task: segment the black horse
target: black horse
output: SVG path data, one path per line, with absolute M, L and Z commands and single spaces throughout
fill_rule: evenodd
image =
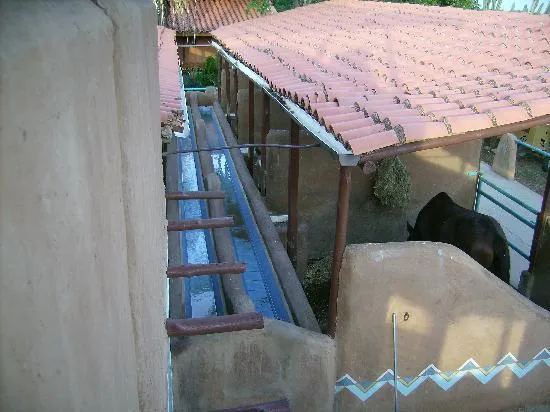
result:
M 462 207 L 456 204 L 447 193 L 441 192 L 432 198 L 419 212 L 414 229 L 407 221 L 407 228 L 409 232 L 408 240 L 439 242 L 454 245 L 466 253 L 488 270 L 506 283 L 510 282 L 510 257 L 506 237 L 500 225 L 494 218 Z

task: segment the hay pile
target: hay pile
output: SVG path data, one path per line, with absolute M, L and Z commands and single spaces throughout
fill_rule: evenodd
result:
M 374 187 L 374 194 L 384 206 L 391 208 L 401 208 L 406 206 L 410 202 L 411 186 L 411 181 L 410 176 L 405 166 L 398 157 L 395 157 L 381 160 L 378 166 Z

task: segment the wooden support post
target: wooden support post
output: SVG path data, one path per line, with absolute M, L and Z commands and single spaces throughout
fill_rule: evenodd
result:
M 249 139 L 249 144 L 254 144 L 254 84 L 252 80 L 249 80 L 248 83 L 248 119 L 249 125 L 248 129 Z M 250 173 L 253 177 L 254 157 L 254 148 L 249 146 L 248 153 L 248 160 L 247 165 Z
M 230 85 L 230 63 L 227 61 L 225 61 L 225 80 L 226 100 L 224 103 L 226 106 L 226 114 L 229 119 L 230 111 L 230 96 L 231 92 Z
M 222 92 L 221 77 L 223 61 L 220 53 L 218 51 L 217 56 L 217 81 L 218 101 L 221 105 L 223 103 L 221 102 L 222 96 L 221 90 Z
M 238 132 L 238 89 L 239 91 L 238 82 L 238 69 L 235 67 L 233 74 L 234 91 L 232 96 L 233 100 L 232 110 L 234 110 L 235 119 L 234 122 L 234 130 Z
M 298 226 L 298 194 L 299 172 L 299 149 L 290 149 L 289 158 L 288 189 L 288 212 L 287 235 L 287 250 L 290 259 L 294 267 L 296 268 L 297 260 L 297 248 Z M 294 119 L 291 119 L 290 134 L 290 143 L 293 145 L 299 145 L 299 126 Z
M 169 278 L 180 277 L 190 277 L 204 275 L 213 275 L 217 274 L 221 275 L 238 274 L 246 272 L 246 266 L 244 263 L 232 262 L 226 262 L 224 263 L 194 264 L 187 264 L 175 266 L 169 266 L 167 269 L 167 275 Z
M 270 97 L 264 90 L 263 95 L 263 113 L 261 121 L 261 144 L 267 144 L 267 136 L 269 132 L 270 122 Z M 261 185 L 262 193 L 265 197 L 266 193 L 267 169 L 267 147 L 261 147 L 261 167 L 263 171 L 262 177 L 261 177 L 263 181 Z
M 166 329 L 169 336 L 193 336 L 236 331 L 258 329 L 263 329 L 264 325 L 263 316 L 259 313 L 254 312 L 252 313 L 227 315 L 223 316 L 208 317 L 189 319 L 167 319 L 166 324 Z
M 339 274 L 341 267 L 347 239 L 348 227 L 349 203 L 351 188 L 351 167 L 347 166 L 340 166 L 338 199 L 337 208 L 337 213 L 336 230 L 332 264 L 329 306 L 328 333 L 331 338 L 335 336 L 338 291 L 339 285 Z

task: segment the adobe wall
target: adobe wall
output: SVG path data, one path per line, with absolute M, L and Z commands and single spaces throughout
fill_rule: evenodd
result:
M 99 3 L 81 0 L 69 3 L 35 2 L 2 2 L 0 33 L 0 355 L 0 410 L 11 411 L 137 410 L 158 412 L 166 408 L 167 337 L 164 329 L 167 245 L 159 132 L 159 96 L 155 8 L 151 2 L 105 0 Z
M 336 335 L 338 377 L 350 376 L 340 381 L 335 403 L 338 411 L 390 410 L 393 406 L 393 386 L 386 382 L 372 383 L 389 369 L 393 370 L 392 312 L 397 312 L 398 376 L 406 379 L 400 382 L 400 410 L 453 411 L 486 411 L 510 409 L 528 405 L 538 405 L 550 402 L 550 352 L 544 351 L 550 341 L 550 313 L 532 303 L 483 268 L 463 252 L 452 246 L 438 243 L 407 242 L 399 243 L 352 245 L 346 248 L 341 272 Z M 431 364 L 447 375 L 440 374 L 434 369 L 424 371 Z M 359 389 L 351 380 L 362 383 Z M 509 353 L 515 356 L 502 360 Z
M 466 176 L 466 172 L 478 169 L 481 145 L 480 140 L 447 147 L 428 150 L 400 156 L 409 171 L 412 186 L 410 203 L 403 209 L 389 209 L 381 205 L 373 193 L 374 174 L 366 176 L 359 167 L 352 169 L 352 188 L 350 202 L 349 228 L 348 243 L 404 241 L 408 235 L 406 228 L 407 220 L 413 225 L 420 210 L 432 197 L 441 191 L 446 191 L 456 202 L 465 207 L 471 208 L 475 197 L 475 177 Z M 326 149 L 318 148 L 300 150 L 299 195 L 299 222 L 308 224 L 310 257 L 314 258 L 321 257 L 332 251 L 335 228 L 339 173 L 339 164 Z M 266 203 L 269 209 L 278 214 L 287 214 L 287 188 L 289 151 L 284 149 L 268 149 L 267 162 Z M 285 130 L 269 130 L 268 143 L 289 143 L 289 133 Z M 317 142 L 303 130 L 300 134 L 300 144 L 306 144 Z
M 292 411 L 301 412 L 328 412 L 333 410 L 336 350 L 335 341 L 325 335 L 315 333 L 285 322 L 265 318 L 265 329 L 182 338 L 179 342 L 173 344 L 172 359 L 174 386 L 174 410 L 178 412 L 187 411 L 210 411 L 278 400 L 284 398 L 288 399 Z
M 182 51 L 182 56 L 184 60 L 181 64 L 182 67 L 187 69 L 192 68 L 201 68 L 205 63 L 207 58 L 211 56 L 216 56 L 216 51 L 213 47 L 209 46 L 189 46 L 187 47 L 179 47 Z

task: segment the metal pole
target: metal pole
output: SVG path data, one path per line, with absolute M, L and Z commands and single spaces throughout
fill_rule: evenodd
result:
M 395 312 L 392 315 L 393 340 L 394 357 L 393 362 L 394 360 L 394 408 L 395 412 L 398 412 L 399 408 L 398 387 L 397 389 L 398 379 L 398 348 L 397 325 L 397 316 Z
M 263 115 L 261 121 L 261 144 L 267 144 L 267 136 L 269 132 L 270 120 L 270 99 L 269 95 L 265 92 L 263 92 Z M 266 193 L 267 161 L 267 148 L 263 147 L 261 151 L 261 166 L 263 170 L 262 183 L 262 193 L 265 197 Z
M 337 214 L 335 240 L 333 254 L 329 307 L 328 332 L 331 337 L 335 336 L 336 319 L 337 311 L 337 303 L 339 283 L 339 274 L 342 262 L 345 247 L 347 239 L 349 207 L 349 201 L 351 189 L 351 171 L 352 167 L 348 166 L 340 166 L 339 181 L 339 187 L 337 209 Z
M 474 205 L 473 210 L 477 212 L 479 207 L 479 203 L 481 195 L 480 192 L 480 186 L 481 182 L 480 177 L 480 173 L 478 172 L 476 176 L 476 185 L 475 194 Z
M 290 260 L 296 269 L 297 258 L 297 254 L 298 210 L 298 194 L 299 172 L 299 149 L 290 149 L 289 158 L 288 189 L 288 213 L 287 236 L 287 250 Z M 299 145 L 299 125 L 291 118 L 290 135 L 291 144 L 295 145 Z
M 248 85 L 248 120 L 249 126 L 248 124 L 249 143 L 254 145 L 254 84 L 252 80 L 249 80 Z M 254 158 L 254 148 L 250 147 L 248 150 L 248 158 L 247 165 L 251 176 L 253 176 Z
M 538 265 L 542 261 L 543 257 L 544 253 L 541 253 L 544 228 L 550 217 L 550 168 L 547 175 L 547 179 L 541 210 L 538 217 L 531 246 L 529 272 L 533 273 Z M 550 259 L 548 256 L 544 256 L 545 259 Z

